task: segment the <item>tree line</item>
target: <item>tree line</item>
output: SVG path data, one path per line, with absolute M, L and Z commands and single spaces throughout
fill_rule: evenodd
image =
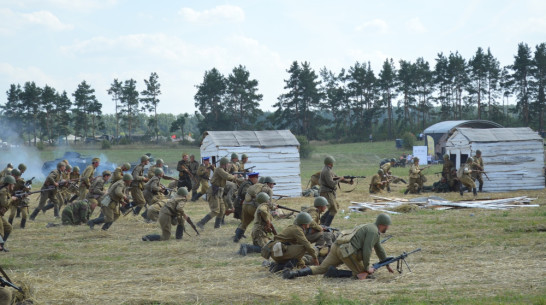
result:
M 84 137 L 94 137 L 97 132 L 130 136 L 136 131 L 157 139 L 161 135 L 193 133 L 209 130 L 255 130 L 288 128 L 298 135 L 303 135 L 310 139 L 327 139 L 351 141 L 367 140 L 370 133 L 377 139 L 393 139 L 408 131 L 419 132 L 431 124 L 442 120 L 489 119 L 507 126 L 528 126 L 540 130 L 544 130 L 544 119 L 546 72 L 546 43 L 539 44 L 533 49 L 524 43 L 519 43 L 511 65 L 502 66 L 489 49 L 478 48 L 471 58 L 466 59 L 457 52 L 439 53 L 432 64 L 421 57 L 414 61 L 386 59 L 378 73 L 374 72 L 369 62 L 358 63 L 334 72 L 325 67 L 316 72 L 309 62 L 293 62 L 288 69 L 283 93 L 278 96 L 273 112 L 265 112 L 259 107 L 264 97 L 258 91 L 258 80 L 251 78 L 249 71 L 242 65 L 235 67 L 226 77 L 216 68 L 205 71 L 202 82 L 196 85 L 195 106 L 198 110 L 194 114 L 158 115 L 157 110 L 161 88 L 158 75 L 154 72 L 144 81 L 145 89 L 138 92 L 136 79 L 114 80 L 107 91 L 115 105 L 115 114 L 111 116 L 102 114 L 102 103 L 97 100 L 94 90 L 84 79 L 70 97 L 66 91 L 60 92 L 47 85 L 40 89 L 34 82 L 26 82 L 23 86 L 12 84 L 7 92 L 7 102 L 1 106 L 3 121 L 8 123 L 21 137 L 27 135 L 29 143 L 38 136 L 52 140 L 72 133 Z

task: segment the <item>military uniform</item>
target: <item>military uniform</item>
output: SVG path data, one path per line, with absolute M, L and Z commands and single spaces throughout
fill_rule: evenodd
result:
M 209 204 L 210 212 L 204 218 L 200 220 L 197 224 L 202 230 L 205 224 L 212 218 L 216 217 L 214 227 L 219 228 L 221 224 L 222 219 L 225 214 L 226 208 L 226 203 L 222 199 L 223 192 L 227 181 L 235 181 L 236 177 L 226 172 L 222 167 L 218 167 L 214 172 L 211 181 L 211 188 L 208 189 L 207 194 L 207 199 Z
M 68 196 L 72 197 L 73 196 L 79 193 L 79 186 L 80 174 L 72 171 L 69 176 L 70 181 L 71 181 L 68 187 L 67 192 Z
M 64 225 L 80 225 L 87 222 L 92 212 L 90 209 L 90 205 L 88 200 L 79 200 L 69 204 L 63 209 L 61 217 L 62 223 Z
M 189 169 L 189 161 L 180 160 L 177 165 L 177 171 L 179 171 L 179 176 L 178 187 L 186 187 L 190 192 L 192 189 L 192 184 L 191 173 Z
M 161 179 L 157 176 L 153 175 L 150 179 L 144 186 L 143 196 L 144 196 L 146 203 L 146 204 L 150 205 L 154 200 L 155 202 L 154 197 L 162 196 L 160 195 L 163 193 L 160 193 L 162 189 L 160 181 Z
M 113 184 L 118 181 L 123 179 L 123 171 L 121 166 L 115 169 L 112 176 L 112 181 L 111 183 Z
M 101 206 L 100 201 L 101 199 L 106 193 L 104 189 L 105 182 L 103 177 L 99 176 L 94 179 L 89 189 L 89 191 L 87 195 L 86 194 L 86 198 L 89 204 L 91 215 L 93 212 L 92 208 L 91 210 L 91 205 Z
M 268 223 L 270 224 L 274 221 L 270 212 L 270 203 L 261 203 L 256 210 L 254 217 L 256 220 L 252 229 L 251 235 L 253 241 L 253 245 L 263 247 L 271 241 L 270 236 L 272 232 L 268 227 Z
M 271 257 L 274 261 L 280 264 L 284 264 L 293 259 L 298 260 L 297 266 L 300 267 L 306 266 L 302 259 L 302 258 L 307 252 L 313 259 L 317 259 L 317 253 L 305 236 L 305 233 L 303 229 L 300 225 L 292 224 L 287 227 L 281 232 L 275 236 L 274 241 L 270 243 L 266 246 L 270 248 Z
M 91 165 L 87 166 L 84 171 L 81 175 L 80 179 L 79 192 L 79 197 L 78 199 L 82 200 L 86 198 L 87 192 L 91 185 L 91 179 L 93 178 L 95 170 L 95 168 L 92 163 Z
M 184 208 L 187 201 L 185 198 L 177 196 L 173 198 L 169 199 L 165 205 L 161 209 L 159 215 L 159 224 L 162 231 L 161 240 L 169 240 L 171 235 L 171 231 L 172 225 L 183 226 L 184 224 L 184 220 L 187 216 L 184 211 Z
M 242 219 L 242 212 L 244 199 L 246 194 L 249 187 L 253 185 L 252 181 L 249 179 L 250 180 L 245 180 L 239 187 L 237 192 L 237 196 L 236 200 L 234 204 L 234 218 L 238 219 Z
M 483 160 L 481 156 L 479 158 L 477 155 L 473 157 L 474 162 L 472 164 L 472 172 L 471 176 L 473 180 L 477 180 L 479 183 L 479 191 L 481 192 L 483 188 L 483 184 L 484 184 L 482 173 L 484 170 L 484 165 Z
M 57 197 L 57 189 L 54 184 L 60 182 L 62 172 L 58 169 L 54 169 L 56 170 L 51 171 L 47 177 L 42 187 L 42 190 L 50 188 L 54 188 L 47 191 L 41 192 L 39 204 L 37 208 L 33 212 L 30 217 L 30 220 L 34 220 L 41 209 L 45 212 L 45 205 L 48 199 L 52 202 L 53 206 L 57 206 L 59 205 Z
M 17 200 L 13 200 L 10 205 L 9 223 L 12 224 L 18 208 L 20 209 L 22 218 L 21 221 L 21 228 L 25 227 L 28 216 L 29 208 L 29 203 L 30 199 L 27 197 L 22 198 L 17 198 Z M 14 193 L 19 191 L 20 192 L 29 192 L 31 189 L 25 186 L 25 181 L 22 177 L 16 178 L 16 183 L 14 187 Z
M 320 213 L 316 207 L 311 207 L 304 210 L 306 212 L 310 215 L 313 220 L 310 224 L 309 229 L 305 233 L 306 238 L 312 243 L 316 243 L 318 247 L 324 245 L 324 240 L 323 236 L 325 233 L 320 225 Z
M 383 182 L 383 177 L 378 174 L 375 174 L 372 178 L 370 183 L 369 190 L 370 193 L 373 194 L 381 193 L 384 189 L 385 188 L 385 184 Z
M 130 190 L 133 201 L 133 205 L 137 207 L 135 211 L 136 215 L 145 206 L 146 202 L 143 193 L 144 183 L 144 164 L 140 163 L 134 168 L 132 172 L 133 180 L 130 186 L 132 190 Z
M 12 230 L 12 226 L 11 225 L 4 217 L 5 214 L 9 208 L 11 203 L 11 195 L 8 191 L 7 187 L 3 187 L 5 188 L 0 189 L 0 236 L 3 240 L 2 245 L 6 241 Z
M 465 187 L 469 190 L 473 190 L 477 187 L 476 186 L 473 179 L 472 180 L 471 174 L 472 170 L 471 169 L 471 164 L 466 163 L 460 167 L 458 174 L 459 180 L 461 184 L 460 187 L 460 192 L 462 196 L 463 191 L 463 187 Z
M 336 197 L 337 183 L 333 178 L 337 177 L 329 166 L 325 165 L 321 172 L 319 180 L 320 186 L 320 196 L 325 197 L 328 202 L 328 211 L 322 216 L 321 223 L 327 226 L 330 226 L 333 219 L 337 213 L 339 206 Z
M 199 162 L 198 162 L 195 160 L 191 161 L 191 159 L 188 163 L 188 169 L 192 175 L 191 179 L 193 192 L 194 194 L 199 186 L 200 180 L 198 177 L 198 170 L 200 166 Z
M 331 248 L 329 253 L 320 266 L 310 266 L 312 274 L 324 274 L 330 266 L 336 267 L 344 263 L 352 272 L 353 276 L 368 270 L 370 266 L 370 261 L 372 249 L 374 249 L 380 260 L 383 260 L 387 257 L 385 251 L 381 245 L 379 232 L 376 224 L 360 225 L 351 230 L 343 231 Z
M 447 179 L 449 179 L 449 176 L 451 176 L 451 172 L 454 167 L 454 165 L 452 161 L 448 159 L 444 159 L 444 161 L 442 171 L 442 176 L 446 178 Z
M 197 178 L 199 179 L 199 183 L 198 190 L 200 194 L 206 194 L 209 187 L 209 182 L 211 169 L 211 165 L 208 166 L 208 167 L 203 164 L 201 164 L 198 169 L 197 172 Z
M 409 182 L 408 189 L 410 193 L 418 193 L 419 191 L 423 186 L 423 180 L 421 174 L 421 170 L 418 164 L 413 163 L 409 171 Z
M 0 172 L 0 182 L 5 176 L 10 175 L 11 171 L 13 168 L 8 166 Z
M 102 205 L 101 208 L 105 219 L 104 220 L 106 228 L 103 226 L 102 230 L 107 230 L 111 225 L 115 221 L 120 217 L 120 211 L 119 207 L 125 195 L 126 191 L 125 181 L 121 180 L 111 185 L 108 191 L 109 196 L 111 201 L 108 205 Z
M 320 181 L 320 178 L 321 172 L 316 172 L 318 173 L 313 174 L 310 179 L 310 187 L 312 187 L 316 185 L 319 185 Z
M 258 206 L 255 201 L 257 195 L 261 192 L 263 192 L 269 195 L 269 197 L 273 197 L 273 192 L 271 188 L 266 184 L 256 183 L 248 188 L 245 196 L 245 200 L 243 203 L 241 223 L 238 227 L 244 231 L 245 231 L 250 223 L 254 220 L 256 210 Z

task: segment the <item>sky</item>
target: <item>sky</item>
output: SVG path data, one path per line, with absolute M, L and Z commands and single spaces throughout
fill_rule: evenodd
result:
M 324 67 L 337 73 L 343 68 L 347 69 L 357 62 L 370 62 L 377 75 L 385 59 L 414 61 L 422 56 L 433 66 L 438 53 L 460 52 L 468 60 L 478 47 L 489 48 L 503 66 L 511 64 L 519 42 L 527 43 L 533 50 L 537 44 L 546 42 L 546 1 L 437 1 L 414 1 L 312 0 L 181 1 L 107 0 L 0 0 L 0 88 L 4 93 L 11 85 L 34 81 L 42 88 L 46 84 L 71 95 L 84 79 L 96 92 L 96 97 L 103 105 L 103 113 L 114 113 L 114 104 L 107 91 L 114 79 L 122 80 L 137 79 L 137 90 L 145 90 L 144 80 L 154 71 L 158 74 L 162 92 L 158 109 L 160 113 L 194 113 L 196 86 L 201 83 L 205 72 L 215 67 L 227 77 L 235 66 L 243 65 L 259 83 L 259 92 L 263 95 L 262 110 L 272 110 L 278 96 L 284 92 L 284 79 L 288 78 L 287 70 L 293 61 L 308 61 L 317 72 Z M 7 98 L 3 93 L 0 104 L 4 104 Z

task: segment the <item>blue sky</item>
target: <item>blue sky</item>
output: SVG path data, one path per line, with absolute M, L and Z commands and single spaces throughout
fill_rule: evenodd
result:
M 315 70 L 326 67 L 336 72 L 355 63 L 370 61 L 377 75 L 385 58 L 414 60 L 421 55 L 433 65 L 438 52 L 458 51 L 468 60 L 478 47 L 489 48 L 503 65 L 511 64 L 519 42 L 526 42 L 532 47 L 546 41 L 546 1 L 275 1 L 269 0 L 221 1 L 29 0 L 2 0 L 0 4 L 0 89 L 5 93 L 10 84 L 34 81 L 40 86 L 48 85 L 71 94 L 82 80 L 86 80 L 95 90 L 104 112 L 113 114 L 114 106 L 106 91 L 114 79 L 125 80 L 134 77 L 140 92 L 144 89 L 144 80 L 153 72 L 158 73 L 162 91 L 158 111 L 164 113 L 194 112 L 195 85 L 201 82 L 205 71 L 215 67 L 227 76 L 236 65 L 243 64 L 259 82 L 259 90 L 264 96 L 261 108 L 270 110 L 283 90 L 286 71 L 293 60 L 308 61 Z M 6 102 L 3 94 L 0 103 Z

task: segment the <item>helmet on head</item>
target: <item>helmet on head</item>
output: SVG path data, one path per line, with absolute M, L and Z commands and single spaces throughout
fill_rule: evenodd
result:
M 232 153 L 231 155 L 231 159 L 238 159 L 239 158 L 237 153 Z
M 226 157 L 224 157 L 220 159 L 220 164 L 221 166 L 226 165 L 230 162 L 229 161 Z
M 123 181 L 131 181 L 133 180 L 133 176 L 130 174 L 127 173 L 123 175 Z
M 387 225 L 387 226 L 392 224 L 391 217 L 386 214 L 382 213 L 378 215 L 375 222 L 376 225 Z
M 392 158 L 391 157 L 390 162 L 392 162 L 396 163 L 396 159 Z
M 443 157 L 443 159 L 449 159 L 449 155 L 448 154 L 444 154 Z
M 16 182 L 14 177 L 10 175 L 8 175 L 3 178 L 3 183 L 6 184 L 15 184 Z
M 264 183 L 270 183 L 275 185 L 276 183 L 272 177 L 268 176 L 266 178 L 265 176 Z
M 312 222 L 312 218 L 309 214 L 305 212 L 302 212 L 298 214 L 294 222 L 295 224 L 300 225 L 309 224 Z
M 67 164 L 66 169 L 68 171 L 72 171 L 72 169 L 73 169 L 71 165 Z
M 80 172 L 80 168 L 78 166 L 74 166 L 73 168 L 73 172 L 75 173 L 79 173 Z
M 18 165 L 18 169 L 22 172 L 26 171 L 27 168 L 25 164 L 22 163 Z
M 383 169 L 379 169 L 377 173 L 380 175 L 383 175 L 384 173 Z
M 314 203 L 314 207 L 328 206 L 328 202 L 326 198 L 322 196 L 318 196 L 320 197 L 315 198 Z
M 128 163 L 125 163 L 122 165 L 124 169 L 125 168 L 127 170 L 129 170 L 131 168 L 131 164 L 127 162 Z
M 481 153 L 481 150 L 477 150 L 476 153 L 476 155 L 481 155 L 482 151 Z
M 256 197 L 256 203 L 259 204 L 264 203 L 270 200 L 270 196 L 266 193 L 264 192 L 260 192 Z
M 241 157 L 243 159 L 248 158 L 248 155 L 244 153 L 243 153 Z
M 180 187 L 177 191 L 177 195 L 180 196 L 187 196 L 189 193 L 186 187 Z
M 106 175 L 111 176 L 111 172 L 108 170 L 106 170 L 102 172 L 102 176 L 108 176 Z
M 140 161 L 143 162 L 150 160 L 148 159 L 150 158 L 146 155 L 142 155 L 144 156 L 141 156 Z
M 324 164 L 327 165 L 332 164 L 336 161 L 335 160 L 332 156 L 327 156 L 324 160 Z
M 258 183 L 264 183 L 265 178 L 266 177 L 262 176 L 260 178 L 259 176 Z
M 466 163 L 470 163 L 474 162 L 474 159 L 472 157 L 468 157 L 466 161 Z
M 156 161 L 156 165 L 160 165 L 164 164 L 164 161 L 161 159 L 157 159 Z
M 164 173 L 162 169 L 160 168 L 156 168 L 154 171 L 154 175 L 159 175 L 157 176 L 162 175 L 164 174 Z
M 13 169 L 11 172 L 11 174 L 13 177 L 20 176 L 21 176 L 21 172 L 17 169 Z
M 93 158 L 92 161 L 92 163 L 100 162 L 100 158 Z
M 66 164 L 63 162 L 59 162 L 57 165 L 57 169 L 61 169 L 62 167 L 66 167 Z

